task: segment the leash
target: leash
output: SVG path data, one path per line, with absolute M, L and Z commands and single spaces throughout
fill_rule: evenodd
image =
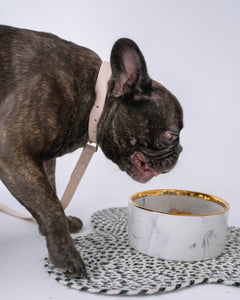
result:
M 105 102 L 107 91 L 107 85 L 111 75 L 111 68 L 109 62 L 102 62 L 98 75 L 96 84 L 95 88 L 96 94 L 96 99 L 90 114 L 89 122 L 88 127 L 88 132 L 89 140 L 83 149 L 79 159 L 71 175 L 70 179 L 60 202 L 64 210 L 68 206 L 82 178 L 93 155 L 97 150 L 97 125 L 102 113 Z M 0 204 L 0 211 L 12 216 L 22 219 L 26 220 L 35 221 L 33 217 L 25 215 L 14 210 L 3 204 Z

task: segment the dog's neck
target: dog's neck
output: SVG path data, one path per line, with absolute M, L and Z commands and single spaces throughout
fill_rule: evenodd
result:
M 107 93 L 108 83 L 112 73 L 111 70 L 110 63 L 106 62 L 102 62 L 98 75 L 95 88 L 96 94 L 96 99 L 90 114 L 88 130 L 89 142 L 93 142 L 97 143 L 97 125 L 102 113 Z

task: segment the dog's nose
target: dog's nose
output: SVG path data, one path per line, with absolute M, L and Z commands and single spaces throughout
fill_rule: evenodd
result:
M 179 150 L 179 154 L 180 153 L 183 151 L 183 147 L 180 145 L 178 146 Z

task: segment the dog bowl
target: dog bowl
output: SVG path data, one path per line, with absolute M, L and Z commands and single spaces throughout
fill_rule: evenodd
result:
M 214 196 L 202 193 L 180 190 L 151 190 L 137 193 L 130 197 L 129 202 L 129 218 L 128 222 L 129 240 L 129 244 L 138 251 L 148 255 L 168 260 L 185 261 L 205 260 L 219 256 L 223 252 L 227 233 L 227 222 L 229 209 L 229 205 L 226 201 Z M 171 214 L 172 210 L 177 210 L 179 214 Z

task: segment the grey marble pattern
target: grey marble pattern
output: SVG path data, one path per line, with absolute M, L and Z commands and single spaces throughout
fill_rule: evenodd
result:
M 227 231 L 227 218 L 228 212 L 220 214 L 208 216 L 186 216 L 188 217 L 182 216 L 163 214 L 142 209 L 135 206 L 130 203 L 129 206 L 129 217 L 128 222 L 129 242 L 131 246 L 142 253 L 164 259 L 183 261 L 187 261 L 204 260 L 216 257 L 221 254 L 224 248 Z

